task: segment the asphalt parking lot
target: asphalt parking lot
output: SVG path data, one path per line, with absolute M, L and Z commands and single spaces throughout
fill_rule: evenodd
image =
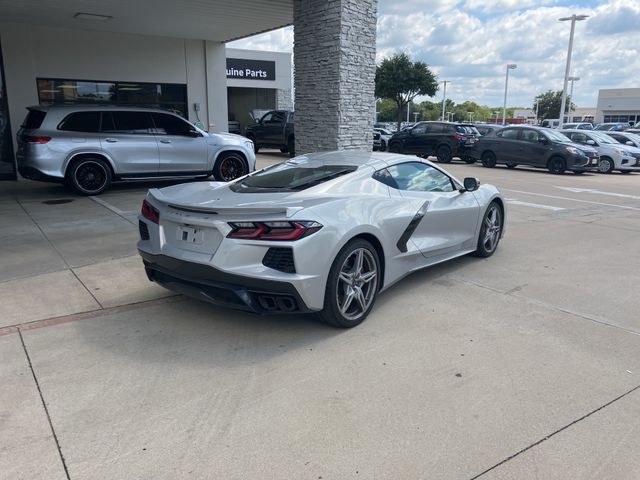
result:
M 77 197 L 58 185 L 31 182 L 5 183 L 0 189 L 1 240 L 0 278 L 0 478 L 5 479 L 433 479 L 639 479 L 640 470 L 640 175 L 551 175 L 543 171 L 459 164 L 446 167 L 458 177 L 474 176 L 500 187 L 508 202 L 507 231 L 495 255 L 487 260 L 465 257 L 410 276 L 380 296 L 372 314 L 362 325 L 348 331 L 330 328 L 306 316 L 260 317 L 223 309 L 175 295 L 147 281 L 134 247 L 138 237 L 136 215 L 148 184 L 118 185 L 96 199 Z M 284 158 L 277 154 L 260 155 L 258 167 Z

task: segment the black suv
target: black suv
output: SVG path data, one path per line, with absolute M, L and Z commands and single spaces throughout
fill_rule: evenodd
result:
M 426 157 L 434 154 L 438 161 L 444 163 L 449 163 L 453 157 L 458 157 L 468 163 L 475 163 L 471 153 L 478 141 L 479 133 L 471 126 L 458 123 L 426 121 L 418 123 L 411 128 L 394 134 L 389 141 L 389 151 L 396 153 L 408 153 Z
M 530 126 L 510 126 L 482 136 L 473 154 L 482 161 L 483 166 L 491 168 L 498 164 L 505 164 L 509 168 L 514 168 L 518 165 L 524 165 L 548 169 L 551 173 L 560 174 L 567 170 L 577 173 L 596 170 L 599 158 L 597 151 L 588 145 L 582 145 L 574 143 L 566 136 L 553 129 Z

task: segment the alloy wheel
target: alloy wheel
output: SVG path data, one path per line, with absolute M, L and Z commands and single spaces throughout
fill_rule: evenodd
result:
M 220 168 L 220 175 L 223 181 L 230 181 L 240 177 L 246 174 L 245 164 L 243 160 L 235 156 L 228 156 L 221 161 Z
M 496 249 L 500 236 L 502 228 L 502 223 L 501 214 L 498 206 L 494 204 L 489 209 L 484 220 L 484 232 L 483 243 L 484 247 L 488 253 L 492 252 Z
M 378 286 L 378 271 L 376 261 L 372 252 L 365 248 L 360 247 L 352 251 L 345 259 L 340 269 L 337 282 L 336 295 L 337 306 L 343 316 L 349 320 L 356 320 L 368 311 L 375 298 Z
M 79 187 L 88 193 L 96 192 L 102 189 L 108 180 L 108 173 L 105 168 L 101 163 L 93 161 L 84 161 L 75 169 L 75 179 Z

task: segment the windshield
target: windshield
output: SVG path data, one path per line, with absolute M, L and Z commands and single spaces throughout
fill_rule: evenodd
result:
M 549 139 L 561 142 L 571 142 L 571 141 L 568 137 L 561 133 L 554 130 L 545 130 L 544 133 Z
M 589 134 L 596 140 L 600 143 L 609 144 L 618 144 L 619 142 L 608 135 L 606 134 L 595 132 L 593 132 Z
M 231 189 L 236 192 L 254 193 L 273 190 L 292 191 L 302 190 L 355 171 L 358 166 L 346 165 L 323 165 L 302 163 L 296 160 L 292 160 L 272 166 L 248 176 L 230 185 Z

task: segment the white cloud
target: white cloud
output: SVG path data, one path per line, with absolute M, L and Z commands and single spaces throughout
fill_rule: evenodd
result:
M 518 63 L 518 68 L 510 73 L 509 100 L 510 105 L 530 106 L 536 95 L 549 89 L 558 90 L 562 88 L 569 33 L 569 22 L 559 22 L 558 18 L 576 13 L 591 15 L 587 21 L 577 23 L 572 61 L 572 74 L 582 77 L 573 90 L 577 104 L 595 106 L 599 88 L 636 87 L 640 63 L 640 0 L 379 0 L 377 51 L 378 60 L 398 52 L 407 52 L 413 59 L 426 62 L 440 78 L 452 81 L 447 88 L 447 96 L 458 102 L 472 100 L 482 104 L 501 105 L 504 92 L 505 64 Z M 290 27 L 229 44 L 237 48 L 247 48 L 292 51 L 293 31 Z M 442 98 L 440 91 L 435 98 Z

